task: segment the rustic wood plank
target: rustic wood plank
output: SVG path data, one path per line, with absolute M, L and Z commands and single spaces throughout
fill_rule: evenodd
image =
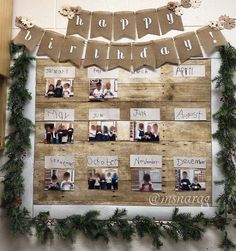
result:
M 150 206 L 149 197 L 150 193 L 131 191 L 131 171 L 129 160 L 130 154 L 152 154 L 161 155 L 163 160 L 162 171 L 162 190 L 158 195 L 163 196 L 209 196 L 209 203 L 211 203 L 211 168 L 211 87 L 210 60 L 189 60 L 184 65 L 204 65 L 206 73 L 205 77 L 173 77 L 173 65 L 164 65 L 160 70 L 160 78 L 153 79 L 147 78 L 130 78 L 130 73 L 119 69 L 118 89 L 119 93 L 119 99 L 102 102 L 88 102 L 88 82 L 87 70 L 76 68 L 76 76 L 74 84 L 74 97 L 67 99 L 49 99 L 44 96 L 45 84 L 43 73 L 45 66 L 57 66 L 59 65 L 49 60 L 37 60 L 36 111 L 36 124 L 34 188 L 34 204 L 99 204 L 122 205 L 145 205 Z M 161 121 L 158 121 L 160 128 L 160 144 L 150 143 L 130 142 L 128 133 L 122 136 L 122 141 L 112 142 L 87 142 L 88 128 L 88 110 L 94 108 L 120 108 L 121 114 L 121 121 L 130 121 L 130 108 L 160 108 Z M 75 159 L 76 174 L 75 181 L 75 191 L 68 193 L 44 191 L 44 155 L 67 155 L 72 154 Z M 119 177 L 119 190 L 115 192 L 105 191 L 92 191 L 87 189 L 87 155 L 117 155 L 119 159 L 118 173 Z M 173 163 L 173 156 L 207 157 L 206 182 L 206 191 L 182 192 L 175 191 L 175 170 Z M 75 109 L 74 134 L 74 144 L 62 145 L 48 145 L 43 143 L 44 131 L 44 108 L 55 109 Z M 207 121 L 174 121 L 174 108 L 206 108 Z M 59 66 L 71 66 L 68 62 Z M 169 204 L 159 202 L 160 206 Z M 187 205 L 179 201 L 178 205 Z M 199 205 L 201 203 L 194 203 L 189 205 Z M 164 201 L 169 199 L 165 197 Z

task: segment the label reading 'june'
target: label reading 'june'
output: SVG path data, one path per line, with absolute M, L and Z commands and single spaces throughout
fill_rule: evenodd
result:
M 89 120 L 120 120 L 120 109 L 89 109 Z

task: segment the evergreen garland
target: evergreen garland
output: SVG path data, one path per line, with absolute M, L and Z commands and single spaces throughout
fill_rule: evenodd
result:
M 34 127 L 31 121 L 24 117 L 23 111 L 25 106 L 31 99 L 31 95 L 26 88 L 30 64 L 33 59 L 24 46 L 18 46 L 11 44 L 11 50 L 13 58 L 17 56 L 11 69 L 11 75 L 12 83 L 10 89 L 8 101 L 8 108 L 10 112 L 9 124 L 11 127 L 11 132 L 6 138 L 6 153 L 8 156 L 8 160 L 0 169 L 5 172 L 4 189 L 2 200 L 2 206 L 6 209 L 10 224 L 13 233 L 32 234 L 33 229 L 38 240 L 43 243 L 54 238 L 55 235 L 66 241 L 74 241 L 78 233 L 81 232 L 87 237 L 93 240 L 101 238 L 108 242 L 111 237 L 121 238 L 129 242 L 135 234 L 141 237 L 148 236 L 152 238 L 153 244 L 157 249 L 161 249 L 163 239 L 171 239 L 177 242 L 181 240 L 185 241 L 190 240 L 197 241 L 201 239 L 208 225 L 212 224 L 223 232 L 222 242 L 219 246 L 221 249 L 226 251 L 234 249 L 236 245 L 228 238 L 227 227 L 231 220 L 236 214 L 236 182 L 234 154 L 236 151 L 236 104 L 235 95 L 236 87 L 233 82 L 233 75 L 236 69 L 236 50 L 231 46 L 221 47 L 219 51 L 222 59 L 222 64 L 218 75 L 215 79 L 218 88 L 222 93 L 222 105 L 218 112 L 213 116 L 218 122 L 218 129 L 213 136 L 218 140 L 222 150 L 217 155 L 218 164 L 225 176 L 225 180 L 217 183 L 224 184 L 224 192 L 218 199 L 218 209 L 214 218 L 210 219 L 206 218 L 203 213 L 193 216 L 188 213 L 179 213 L 179 208 L 174 210 L 171 221 L 157 221 L 153 218 L 141 216 L 137 216 L 133 219 L 129 220 L 125 209 L 119 210 L 117 208 L 111 217 L 103 220 L 99 219 L 99 211 L 89 211 L 83 215 L 72 215 L 63 219 L 51 219 L 49 212 L 42 212 L 32 219 L 26 208 L 22 207 L 21 198 L 24 192 L 24 181 L 22 174 L 24 163 L 24 158 L 27 152 L 31 147 L 29 135 L 33 131 Z

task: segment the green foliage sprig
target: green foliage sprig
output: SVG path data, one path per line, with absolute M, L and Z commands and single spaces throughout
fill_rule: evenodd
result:
M 11 68 L 11 75 L 12 83 L 10 89 L 8 101 L 8 108 L 10 112 L 9 124 L 11 127 L 11 132 L 6 138 L 6 153 L 9 159 L 0 169 L 5 172 L 4 191 L 2 199 L 2 206 L 6 209 L 10 224 L 13 233 L 30 234 L 34 232 L 39 241 L 43 243 L 54 238 L 55 235 L 66 241 L 74 241 L 78 233 L 82 233 L 87 237 L 93 240 L 101 238 L 107 242 L 109 241 L 110 237 L 116 237 L 128 241 L 132 240 L 133 236 L 137 235 L 141 238 L 148 235 L 152 240 L 154 246 L 159 250 L 163 245 L 163 239 L 171 239 L 177 242 L 190 240 L 197 241 L 201 239 L 209 224 L 214 224 L 219 230 L 223 231 L 223 237 L 220 246 L 221 249 L 227 251 L 235 248 L 235 244 L 228 238 L 227 228 L 231 220 L 231 215 L 236 215 L 236 184 L 234 154 L 236 151 L 236 101 L 234 97 L 236 88 L 233 82 L 233 75 L 236 69 L 236 51 L 232 46 L 222 47 L 220 51 L 222 63 L 219 73 L 215 80 L 217 83 L 217 88 L 221 90 L 222 94 L 222 105 L 218 112 L 213 116 L 218 122 L 218 129 L 213 136 L 218 140 L 222 150 L 217 155 L 218 164 L 226 179 L 217 183 L 224 184 L 224 192 L 218 199 L 218 209 L 214 218 L 210 219 L 206 218 L 203 213 L 193 216 L 189 213 L 179 213 L 179 209 L 175 209 L 170 221 L 157 221 L 152 217 L 137 216 L 132 219 L 128 219 L 126 209 L 116 209 L 111 217 L 101 220 L 100 215 L 98 211 L 89 211 L 83 215 L 72 215 L 62 219 L 51 219 L 49 212 L 42 212 L 32 218 L 26 208 L 22 206 L 21 199 L 24 192 L 24 181 L 22 174 L 24 163 L 24 157 L 31 146 L 29 137 L 34 128 L 32 122 L 23 116 L 24 106 L 30 101 L 31 96 L 26 87 L 30 65 L 33 59 L 24 46 L 18 46 L 11 44 L 11 50 L 13 58 L 16 57 Z
M 218 228 L 224 231 L 224 236 L 220 246 L 221 249 L 226 250 L 231 250 L 235 248 L 235 244 L 228 238 L 227 227 L 231 221 L 236 215 L 236 167 L 235 163 L 236 143 L 236 100 L 235 98 L 236 86 L 233 81 L 233 79 L 236 69 L 236 49 L 230 45 L 219 48 L 219 50 L 222 62 L 218 75 L 214 80 L 216 83 L 216 88 L 220 91 L 222 96 L 221 99 L 222 104 L 218 111 L 212 117 L 218 122 L 218 129 L 213 135 L 214 138 L 218 140 L 221 149 L 217 155 L 217 161 L 218 165 L 225 177 L 223 182 L 221 182 L 224 186 L 224 191 L 217 200 L 218 207 L 214 223 L 215 223 Z

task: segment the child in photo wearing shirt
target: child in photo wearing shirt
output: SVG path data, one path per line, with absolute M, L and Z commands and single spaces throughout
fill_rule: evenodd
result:
M 111 90 L 111 85 L 110 81 L 107 81 L 105 84 L 105 88 L 103 92 L 103 98 L 105 99 L 114 98 L 114 95 Z
M 112 188 L 112 177 L 110 172 L 107 173 L 106 182 L 107 190 L 111 190 Z
M 142 141 L 144 138 L 145 133 L 144 130 L 144 124 L 143 123 L 139 123 L 137 133 L 137 137 L 135 138 L 139 141 Z
M 143 177 L 143 183 L 141 184 L 140 191 L 147 192 L 152 192 L 154 190 L 153 187 L 153 183 L 152 185 L 150 174 L 146 173 L 145 173 Z
M 146 141 L 150 141 L 153 137 L 152 129 L 151 125 L 148 125 L 147 128 L 147 132 L 145 132 L 144 137 L 145 142 Z
M 70 174 L 69 172 L 65 172 L 63 176 L 63 181 L 61 183 L 61 190 L 64 191 L 68 191 L 72 190 L 74 186 L 72 182 L 70 180 Z
M 190 186 L 192 190 L 193 191 L 197 191 L 201 189 L 201 186 L 198 181 L 198 177 L 195 176 L 191 185 Z
M 101 140 L 105 141 L 109 141 L 110 139 L 108 128 L 107 126 L 103 126 L 103 139 Z
M 95 179 L 94 188 L 96 189 L 100 189 L 100 174 L 98 173 L 95 174 Z
M 72 127 L 72 125 L 70 124 L 68 129 L 67 130 L 68 139 L 67 140 L 68 143 L 72 143 L 72 139 L 74 130 Z
M 55 175 L 56 174 L 52 175 L 51 179 L 51 183 L 49 185 L 48 190 L 50 190 L 59 191 L 60 189 L 60 184 L 59 184 L 57 176 Z
M 63 88 L 62 87 L 61 80 L 57 80 L 55 91 L 55 97 L 62 97 Z
M 118 177 L 116 173 L 114 173 L 112 177 L 112 184 L 113 190 L 118 190 Z
M 96 130 L 96 135 L 95 140 L 98 141 L 103 141 L 103 138 L 102 129 L 100 125 L 97 125 Z
M 107 187 L 106 182 L 105 174 L 102 173 L 101 176 L 100 180 L 100 184 L 101 190 L 106 190 Z
M 156 122 L 154 125 L 153 123 L 152 130 L 152 139 L 150 140 L 155 141 L 156 141 L 158 144 L 160 140 L 158 128 L 158 124 Z
M 70 84 L 69 83 L 65 83 L 63 87 L 63 97 L 65 98 L 69 98 L 71 94 L 70 88 Z
M 55 95 L 55 88 L 53 84 L 50 84 L 48 88 L 47 95 L 47 97 L 54 97 Z
M 188 178 L 188 173 L 185 171 L 183 171 L 182 176 L 183 174 L 183 179 L 181 179 L 180 186 L 181 190 L 184 191 L 188 191 L 190 190 L 190 186 L 191 184 Z
M 96 126 L 93 124 L 92 124 L 89 131 L 89 141 L 94 141 L 96 136 L 96 131 L 97 133 Z
M 111 126 L 110 129 L 109 133 L 110 141 L 116 141 L 116 136 L 117 138 L 116 131 L 116 127 L 115 126 Z
M 93 94 L 94 98 L 99 99 L 103 98 L 103 93 L 101 80 L 99 80 L 96 84 L 96 89 L 94 89 Z

